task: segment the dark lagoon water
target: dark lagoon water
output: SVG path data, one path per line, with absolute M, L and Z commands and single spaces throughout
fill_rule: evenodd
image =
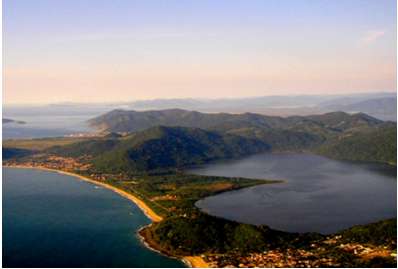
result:
M 210 214 L 241 222 L 253 224 L 265 224 L 276 229 L 294 232 L 310 232 L 331 233 L 358 224 L 364 224 L 387 218 L 396 217 L 397 206 L 397 190 L 396 169 L 389 166 L 376 164 L 362 164 L 336 161 L 315 155 L 307 154 L 262 154 L 240 160 L 209 165 L 188 171 L 195 174 L 225 176 L 234 176 L 264 179 L 281 179 L 287 181 L 283 183 L 263 185 L 225 193 L 203 199 L 195 204 L 202 210 Z
M 135 204 L 111 191 L 71 177 L 57 173 L 30 169 L 3 168 L 3 267 L 184 267 L 182 262 L 161 255 L 146 248 L 138 239 L 136 233 L 139 228 L 150 223 L 149 219 L 141 212 Z

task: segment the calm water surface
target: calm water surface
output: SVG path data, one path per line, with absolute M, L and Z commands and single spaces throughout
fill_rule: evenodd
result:
M 3 139 L 20 139 L 31 138 L 54 137 L 69 135 L 77 133 L 94 131 L 87 125 L 86 121 L 93 115 L 77 115 L 79 116 L 61 115 L 37 116 L 36 115 L 30 116 L 25 115 L 21 116 L 8 117 L 14 120 L 18 120 L 26 122 L 25 124 L 11 123 L 4 124 L 2 129 L 3 133 L 2 135 Z
M 3 168 L 3 267 L 184 267 L 183 262 L 160 255 L 148 249 L 140 243 L 135 232 L 141 227 L 150 223 L 147 217 L 139 210 L 135 204 L 111 191 L 68 176 L 56 173 L 31 169 L 25 169 Z
M 204 211 L 216 216 L 251 224 L 265 224 L 276 229 L 295 232 L 312 232 L 331 233 L 358 224 L 363 224 L 387 218 L 396 217 L 397 192 L 396 169 L 385 165 L 367 164 L 358 164 L 336 161 L 310 154 L 262 154 L 236 161 L 210 165 L 188 171 L 195 174 L 225 176 L 235 176 L 264 179 L 284 179 L 286 183 L 263 185 L 222 194 L 206 198 L 195 204 Z

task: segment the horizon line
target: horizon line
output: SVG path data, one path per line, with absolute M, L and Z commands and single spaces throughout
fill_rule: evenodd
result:
M 75 105 L 79 104 L 96 105 L 128 104 L 136 102 L 144 101 L 167 100 L 201 100 L 205 101 L 228 100 L 253 99 L 257 98 L 268 97 L 288 97 L 311 96 L 350 96 L 361 95 L 384 94 L 390 94 L 395 93 L 397 96 L 397 90 L 382 90 L 380 91 L 352 92 L 350 93 L 337 93 L 335 94 L 331 93 L 321 94 L 299 94 L 263 95 L 252 96 L 232 97 L 218 97 L 214 98 L 208 97 L 183 97 L 161 98 L 154 98 L 140 99 L 125 101 L 96 101 L 92 102 L 88 101 L 83 102 L 75 101 L 44 102 L 42 103 L 35 102 L 29 103 L 14 103 L 16 102 L 8 103 L 3 101 L 2 106 L 37 106 L 60 105 Z

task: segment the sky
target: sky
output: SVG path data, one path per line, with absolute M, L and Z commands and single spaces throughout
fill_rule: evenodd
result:
M 199 0 L 56 0 L 3 0 L 3 104 L 31 104 L 69 102 L 115 102 L 162 98 L 218 98 L 275 95 L 334 94 L 381 91 L 396 91 L 396 0 L 347 0 L 341 1 L 319 0 Z

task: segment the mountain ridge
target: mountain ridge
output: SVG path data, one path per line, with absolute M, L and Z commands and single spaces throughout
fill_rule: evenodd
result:
M 393 141 L 396 136 L 396 123 L 383 121 L 363 113 L 350 114 L 342 111 L 331 112 L 317 115 L 280 117 L 276 116 L 269 116 L 253 113 L 234 114 L 224 113 L 204 113 L 179 109 L 171 109 L 140 112 L 136 111 L 114 110 L 89 121 L 95 126 L 102 126 L 104 130 L 111 132 L 138 132 L 157 125 L 163 125 L 171 127 L 180 126 L 187 128 L 197 128 L 226 135 L 235 135 L 243 138 L 254 139 L 269 145 L 271 151 L 309 151 L 339 159 L 380 161 L 395 164 L 396 160 L 391 153 L 396 149 L 396 142 Z M 372 138 L 376 139 L 380 143 L 371 143 Z M 368 152 L 373 152 L 377 157 L 373 158 Z M 352 140 L 356 137 L 358 141 Z
M 173 170 L 192 165 L 196 165 L 219 159 L 227 159 L 239 157 L 257 153 L 269 151 L 271 147 L 265 143 L 258 140 L 227 134 L 221 134 L 196 128 L 156 126 L 121 138 L 107 138 L 85 141 L 78 143 L 65 146 L 54 147 L 49 149 L 47 153 L 70 157 L 76 157 L 84 155 L 88 155 L 93 157 L 92 162 L 97 169 L 108 173 L 129 172 L 134 173 L 148 171 L 164 171 Z
M 311 121 L 315 124 L 324 124 L 330 122 L 331 119 L 343 121 L 352 120 L 361 120 L 373 125 L 383 122 L 382 121 L 362 113 L 355 114 L 351 115 L 342 111 L 335 112 L 331 112 L 319 115 L 282 117 L 278 116 L 270 116 L 254 113 L 233 114 L 229 113 L 205 113 L 180 109 L 172 109 L 143 111 L 125 110 L 117 109 L 91 119 L 87 122 L 93 127 L 102 131 L 115 132 L 130 132 L 139 131 L 159 125 L 168 126 L 176 126 L 209 129 L 221 131 L 225 131 L 242 127 L 251 127 L 288 129 L 294 127 L 295 124 L 300 124 L 306 121 Z

